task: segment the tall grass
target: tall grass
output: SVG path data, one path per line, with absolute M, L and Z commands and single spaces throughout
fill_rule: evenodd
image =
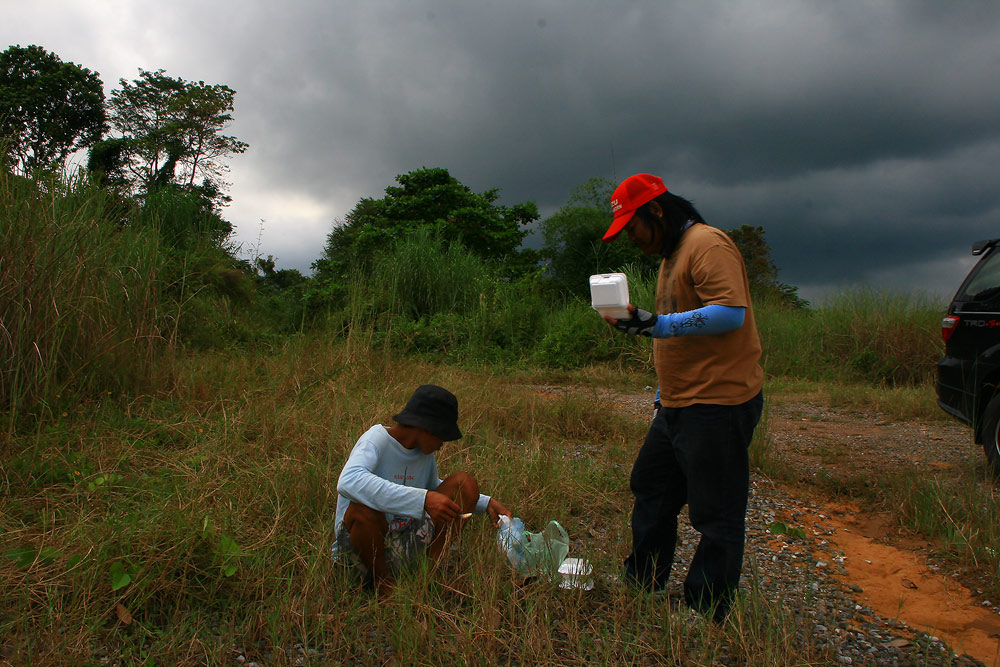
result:
M 355 286 L 364 288 L 366 300 L 376 312 L 396 313 L 415 319 L 440 313 L 471 313 L 477 310 L 483 301 L 491 296 L 495 281 L 486 264 L 460 244 L 446 242 L 429 230 L 424 229 L 396 244 L 392 252 L 378 256 L 370 270 L 365 272 L 364 283 Z
M 933 380 L 936 362 L 943 353 L 939 322 L 946 306 L 929 296 L 858 289 L 841 292 L 818 309 L 792 310 L 767 304 L 756 310 L 757 322 L 764 343 L 765 367 L 770 374 L 824 381 L 850 382 L 892 387 L 926 386 Z
M 768 375 L 850 385 L 867 385 L 877 387 L 926 387 L 933 382 L 936 363 L 943 353 L 939 322 L 946 305 L 938 299 L 925 294 L 878 292 L 866 287 L 840 292 L 815 309 L 792 309 L 785 302 L 762 298 L 753 302 L 755 316 L 763 347 L 762 363 Z M 635 267 L 626 267 L 631 301 L 639 307 L 650 310 L 655 309 L 656 277 Z
M 1000 529 L 995 518 L 1000 514 L 1000 493 L 993 478 L 984 468 L 984 460 L 976 451 L 965 469 L 958 475 L 932 476 L 912 471 L 902 471 L 897 474 L 884 476 L 877 481 L 881 494 L 899 515 L 901 523 L 925 535 L 937 545 L 939 553 L 981 575 L 978 579 L 987 587 L 984 593 L 992 597 L 1000 594 Z
M 597 399 L 581 394 L 555 398 L 535 392 L 510 375 L 443 366 L 397 355 L 390 347 L 338 344 L 317 336 L 297 339 L 269 358 L 221 352 L 172 356 L 157 365 L 157 395 L 103 401 L 84 417 L 51 420 L 33 433 L 18 435 L 14 450 L 24 453 L 4 463 L 0 499 L 0 610 L 0 642 L 4 657 L 17 664 L 142 663 L 221 662 L 240 654 L 258 662 L 285 664 L 321 650 L 326 661 L 359 664 L 715 664 L 724 654 L 744 665 L 806 664 L 824 653 L 795 639 L 792 613 L 808 611 L 772 602 L 753 588 L 729 625 L 719 628 L 615 582 L 628 529 L 627 471 L 646 425 L 611 413 Z M 360 590 L 329 559 L 338 472 L 356 438 L 374 422 L 388 423 L 417 383 L 446 385 L 458 394 L 464 438 L 439 452 L 441 472 L 467 470 L 535 530 L 557 517 L 572 537 L 571 555 L 591 560 L 598 574 L 594 591 L 564 590 L 539 581 L 525 586 L 513 577 L 496 545 L 494 530 L 479 516 L 470 521 L 457 550 L 439 567 L 426 567 L 403 578 L 392 597 L 381 601 Z M 764 652 L 754 638 L 769 642 Z
M 51 402 L 66 391 L 78 395 L 132 386 L 135 377 L 143 375 L 155 357 L 161 313 L 158 281 L 163 268 L 163 258 L 155 233 L 146 229 L 120 229 L 116 219 L 117 203 L 111 196 L 80 178 L 47 177 L 34 181 L 0 170 L 0 386 L 0 413 L 13 416 Z
M 545 293 L 534 279 L 508 280 L 502 267 L 483 261 L 466 249 L 427 232 L 419 232 L 389 248 L 369 265 L 358 269 L 349 285 L 348 312 L 343 319 L 351 322 L 352 329 L 370 328 L 374 343 L 406 351 L 427 354 L 450 361 L 500 363 L 517 366 L 531 363 L 554 368 L 577 368 L 585 364 L 616 359 L 628 342 L 614 335 L 600 317 L 579 299 L 562 300 Z

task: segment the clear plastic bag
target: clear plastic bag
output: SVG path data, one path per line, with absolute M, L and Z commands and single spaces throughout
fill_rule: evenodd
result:
M 512 521 L 501 515 L 498 531 L 498 544 L 507 557 L 508 561 L 517 572 L 525 576 L 544 575 L 555 578 L 559 576 L 559 568 L 569 552 L 569 541 L 568 534 L 556 520 L 550 521 L 544 530 L 538 533 L 533 533 L 525 530 L 522 520 L 516 516 Z
M 522 520 L 516 516 L 513 520 L 502 514 L 498 525 L 497 540 L 501 552 L 505 554 L 510 565 L 519 572 L 528 569 L 528 563 L 522 542 L 524 533 L 524 526 Z

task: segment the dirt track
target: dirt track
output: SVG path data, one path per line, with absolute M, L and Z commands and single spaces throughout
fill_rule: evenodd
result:
M 990 666 L 997 663 L 1000 640 L 1000 616 L 996 609 L 1000 600 L 987 599 L 974 571 L 958 569 L 939 558 L 937 546 L 895 524 L 889 514 L 859 501 L 833 501 L 815 485 L 815 478 L 821 475 L 847 488 L 864 482 L 866 477 L 889 468 L 936 476 L 958 475 L 972 466 L 981 476 L 984 457 L 965 426 L 948 422 L 894 422 L 876 414 L 848 413 L 806 403 L 779 399 L 772 402 L 767 429 L 777 456 L 794 470 L 793 481 L 785 486 L 791 495 L 825 507 L 825 519 L 817 522 L 832 530 L 827 551 L 843 554 L 843 563 L 857 592 L 857 601 L 887 618 L 896 618 L 943 639 L 958 653 L 968 653 Z
M 861 493 L 848 502 L 830 492 L 833 487 L 849 490 L 863 486 L 870 477 L 890 469 L 940 477 L 960 474 L 973 467 L 982 479 L 984 457 L 965 426 L 944 420 L 928 422 L 897 422 L 878 414 L 837 410 L 804 399 L 769 398 L 765 427 L 774 458 L 786 467 L 777 478 L 760 480 L 786 497 L 787 516 L 777 517 L 791 525 L 807 525 L 812 553 L 840 565 L 841 576 L 858 606 L 872 609 L 878 616 L 894 620 L 942 639 L 956 654 L 967 654 L 988 665 L 1000 665 L 1000 600 L 988 598 L 975 570 L 961 569 L 942 558 L 940 548 L 896 523 L 884 508 L 875 507 Z M 651 392 L 620 394 L 598 390 L 602 400 L 637 418 L 649 419 Z M 559 393 L 567 389 L 548 387 L 542 391 Z

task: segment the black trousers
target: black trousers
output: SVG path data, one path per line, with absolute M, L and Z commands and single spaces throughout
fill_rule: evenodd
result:
M 718 621 L 727 614 L 741 577 L 745 537 L 745 519 L 749 490 L 748 448 L 762 411 L 763 393 L 740 405 L 697 404 L 682 408 L 661 408 L 651 425 L 631 472 L 630 486 L 635 498 L 632 519 L 633 548 L 625 563 L 625 577 L 645 589 L 660 590 L 666 588 L 676 547 L 679 513 L 687 503 L 691 524 L 702 535 L 684 583 L 685 601 L 701 612 L 713 612 Z

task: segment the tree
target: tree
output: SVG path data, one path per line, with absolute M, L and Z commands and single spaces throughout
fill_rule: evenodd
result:
M 653 271 L 658 264 L 659 258 L 650 259 L 629 243 L 603 243 L 603 236 L 612 221 L 610 197 L 615 185 L 607 179 L 594 177 L 572 190 L 566 204 L 550 217 L 542 222 L 543 247 L 541 256 L 548 262 L 546 274 L 552 286 L 559 291 L 584 297 L 589 295 L 589 275 L 617 271 L 630 264 Z
M 614 182 L 606 178 L 600 177 L 592 177 L 582 184 L 576 186 L 571 190 L 566 206 L 584 206 L 604 210 L 610 215 L 611 213 L 610 200 L 616 186 Z
M 127 185 L 127 178 L 124 172 L 127 153 L 129 149 L 129 141 L 119 138 L 112 138 L 97 142 L 89 151 L 86 171 L 93 175 L 104 185 L 109 186 L 113 189 L 120 189 Z
M 778 279 L 778 269 L 771 256 L 771 249 L 766 243 L 764 227 L 758 226 L 744 225 L 726 232 L 738 247 L 746 268 L 751 291 L 755 297 L 764 300 L 771 300 L 784 305 L 796 308 L 804 308 L 808 306 L 808 301 L 802 299 L 798 296 L 796 287 L 781 283 Z
M 328 281 L 343 281 L 352 266 L 371 258 L 374 253 L 411 234 L 418 229 L 429 228 L 440 234 L 442 238 L 461 244 L 478 256 L 488 260 L 502 261 L 509 274 L 522 273 L 535 265 L 536 259 L 531 252 L 518 249 L 527 232 L 525 226 L 538 218 L 537 208 L 533 202 L 510 206 L 497 205 L 500 190 L 494 188 L 478 195 L 456 179 L 445 168 L 423 168 L 395 177 L 398 185 L 386 187 L 386 196 L 380 199 L 363 198 L 330 233 L 322 256 L 314 265 L 319 278 Z
M 222 84 L 209 85 L 202 81 L 192 82 L 166 76 L 164 70 L 146 71 L 139 69 L 140 77 L 132 82 L 120 79 L 120 89 L 113 91 L 109 102 L 111 125 L 125 141 L 125 150 L 119 153 L 119 161 L 131 175 L 135 189 L 144 192 L 169 182 L 192 188 L 200 177 L 203 185 L 212 185 L 220 194 L 226 185 L 222 176 L 228 169 L 224 159 L 245 152 L 249 145 L 232 136 L 223 135 L 222 130 L 231 121 L 235 91 Z
M 24 172 L 39 168 L 51 168 L 61 166 L 69 155 L 77 150 L 91 146 L 101 139 L 106 127 L 105 101 L 102 82 L 97 73 L 73 63 L 64 62 L 56 55 L 36 45 L 23 46 L 10 46 L 0 56 L 0 134 L 8 163 Z
M 630 265 L 655 272 L 661 258 L 644 255 L 628 242 L 603 243 L 602 238 L 611 222 L 610 198 L 615 186 L 613 182 L 603 178 L 591 178 L 571 191 L 566 205 L 542 223 L 543 244 L 542 255 L 547 262 L 547 275 L 553 287 L 561 291 L 586 298 L 589 293 L 589 275 L 617 271 Z M 739 249 L 746 266 L 751 289 L 757 298 L 768 299 L 797 308 L 806 307 L 808 303 L 798 297 L 796 288 L 777 281 L 778 269 L 771 257 L 771 250 L 766 242 L 763 227 L 743 226 L 727 232 Z
M 771 251 L 765 240 L 765 233 L 762 226 L 753 226 L 745 224 L 738 228 L 726 231 L 737 246 L 743 258 L 752 290 L 768 287 L 776 281 L 778 270 L 770 255 Z

